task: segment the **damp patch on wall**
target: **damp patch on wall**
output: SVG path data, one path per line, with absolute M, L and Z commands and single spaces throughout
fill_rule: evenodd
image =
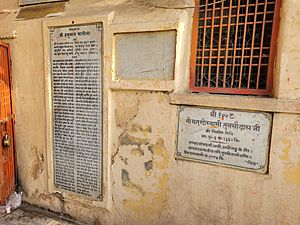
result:
M 175 29 L 170 31 L 149 32 L 129 33 L 122 33 L 114 35 L 115 46 L 114 53 L 115 60 L 114 61 L 115 79 L 124 80 L 172 80 L 174 76 L 175 57 L 176 49 L 176 33 Z

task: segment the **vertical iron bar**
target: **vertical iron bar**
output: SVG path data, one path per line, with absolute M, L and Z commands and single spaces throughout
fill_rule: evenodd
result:
M 198 54 L 198 46 L 200 49 L 199 43 L 199 18 L 200 10 L 198 10 L 199 0 L 195 0 L 195 8 L 193 18 L 194 16 L 193 23 L 192 28 L 193 28 L 192 32 L 191 49 L 191 53 L 190 72 L 190 86 L 193 91 L 199 83 L 197 82 L 201 79 L 198 78 L 199 70 L 197 70 L 197 57 L 201 54 Z
M 245 16 L 244 31 L 243 39 L 242 44 L 242 48 L 241 65 L 239 81 L 239 88 L 241 88 L 243 72 L 243 62 L 244 58 L 245 44 L 247 30 L 248 14 L 249 0 L 246 0 L 246 12 Z
M 264 11 L 263 21 L 262 26 L 262 31 L 261 38 L 260 49 L 259 60 L 258 71 L 256 85 L 256 89 L 259 89 L 259 85 L 260 81 L 259 83 L 261 72 L 261 64 L 262 58 L 263 44 L 264 40 L 265 26 L 266 21 L 267 7 L 267 1 L 269 0 L 265 0 Z
M 247 87 L 248 89 L 250 88 L 251 78 L 251 74 L 253 58 L 253 53 L 255 41 L 256 26 L 257 18 L 258 2 L 258 0 L 256 0 L 255 7 L 254 22 L 253 27 L 252 40 L 251 47 L 250 60 L 249 64 L 248 81 Z
M 203 40 L 202 55 L 202 59 L 201 72 L 200 77 L 201 75 L 200 85 L 202 88 L 203 84 L 203 75 L 204 65 L 203 67 L 204 61 L 205 52 L 206 42 L 205 44 L 206 38 L 206 30 L 207 16 L 208 0 L 205 0 L 205 13 L 204 18 L 203 35 Z
M 225 57 L 224 75 L 223 80 L 224 78 L 223 83 L 223 88 L 226 88 L 226 79 L 227 71 L 227 67 L 228 61 L 227 63 L 228 57 L 229 41 L 230 37 L 231 23 L 232 4 L 232 1 L 230 1 L 228 16 L 228 20 L 227 37 Z
M 239 21 L 240 5 L 240 0 L 238 0 L 237 14 L 236 17 L 236 29 L 234 45 L 234 53 L 233 60 L 232 64 L 233 68 L 231 80 L 231 88 L 233 88 L 233 85 L 235 77 L 235 66 L 236 52 L 238 35 L 239 29 L 238 30 L 239 26 Z
M 209 62 L 208 79 L 208 87 L 212 86 L 211 85 L 210 82 L 211 84 L 211 75 L 212 59 L 212 54 L 213 46 L 214 30 L 214 21 L 215 17 L 214 19 L 215 13 L 215 1 L 217 0 L 213 0 L 213 5 L 211 21 L 211 29 L 210 46 L 210 51 L 209 56 L 210 54 Z
M 216 87 L 218 88 L 219 73 L 220 67 L 219 69 L 220 65 L 220 60 L 221 56 L 220 51 L 221 53 L 221 47 L 223 31 L 223 15 L 224 1 L 222 1 L 221 6 L 221 10 L 220 8 L 221 13 L 220 14 L 220 27 L 219 34 L 218 51 L 217 67 L 216 80 Z

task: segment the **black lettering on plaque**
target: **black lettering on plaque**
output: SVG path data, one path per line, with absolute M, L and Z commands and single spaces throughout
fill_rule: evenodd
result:
M 96 199 L 101 196 L 102 166 L 102 101 L 101 46 L 102 43 L 101 36 L 102 29 L 100 24 L 63 27 L 52 28 L 50 32 L 51 44 L 52 93 L 53 115 L 54 176 L 54 184 L 56 188 L 84 195 Z

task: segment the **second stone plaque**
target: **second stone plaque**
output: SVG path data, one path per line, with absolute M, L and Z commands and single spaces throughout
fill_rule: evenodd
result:
M 265 173 L 267 171 L 272 115 L 261 112 L 247 112 L 230 110 L 214 109 L 191 107 L 181 107 L 179 113 L 179 120 L 177 142 L 177 157 L 179 158 L 217 164 Z

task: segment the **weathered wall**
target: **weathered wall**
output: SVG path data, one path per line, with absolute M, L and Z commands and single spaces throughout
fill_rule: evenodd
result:
M 299 107 L 300 89 L 300 65 L 298 61 L 300 54 L 300 2 L 293 0 L 283 0 L 282 16 L 276 65 L 276 73 L 275 88 L 276 96 L 281 102 L 293 99 L 296 110 L 292 114 L 283 104 L 278 108 L 277 100 L 270 102 L 270 111 L 274 111 L 269 173 L 265 175 L 191 162 L 174 160 L 174 155 L 176 143 L 177 106 L 169 103 L 174 93 L 188 93 L 188 88 L 191 19 L 193 10 L 189 8 L 193 1 L 162 1 L 118 0 L 114 1 L 102 0 L 72 0 L 62 5 L 39 6 L 20 9 L 17 0 L 0 0 L 0 36 L 17 30 L 17 38 L 6 40 L 11 46 L 13 69 L 13 80 L 16 116 L 17 152 L 19 183 L 25 193 L 25 200 L 36 205 L 67 214 L 92 224 L 204 224 L 257 224 L 296 225 L 300 223 L 300 152 L 300 111 Z M 109 14 L 111 19 L 108 28 L 111 33 L 120 29 L 124 31 L 166 29 L 168 22 L 176 24 L 178 36 L 174 82 L 170 86 L 160 83 L 122 83 L 122 85 L 112 82 L 111 69 L 105 72 L 105 90 L 107 94 L 107 126 L 105 131 L 108 135 L 107 142 L 104 148 L 108 156 L 104 159 L 107 167 L 105 179 L 104 203 L 99 205 L 86 201 L 75 200 L 56 193 L 49 193 L 48 185 L 49 177 L 47 162 L 47 155 L 51 153 L 47 145 L 47 118 L 49 114 L 46 109 L 47 88 L 45 83 L 46 71 L 44 64 L 45 54 L 44 49 L 43 22 L 65 18 L 76 19 Z M 246 98 L 249 103 L 248 109 L 257 110 L 263 108 L 262 102 L 252 98 Z M 199 105 L 221 104 L 230 108 L 230 104 L 223 101 L 221 96 L 215 96 L 215 103 L 202 101 Z M 238 102 L 247 97 L 230 96 L 226 98 L 232 102 Z M 111 54 L 105 55 L 105 66 L 111 67 L 112 59 Z M 113 51 L 111 41 L 107 40 L 104 44 L 106 49 Z M 187 102 L 187 97 L 179 94 L 178 101 Z

